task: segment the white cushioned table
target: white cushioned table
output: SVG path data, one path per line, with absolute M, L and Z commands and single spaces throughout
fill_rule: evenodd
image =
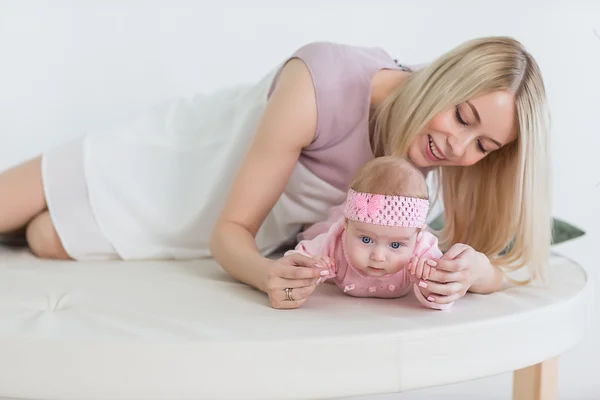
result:
M 24 399 L 282 399 L 320 399 L 402 391 L 458 382 L 515 370 L 515 399 L 553 399 L 557 356 L 579 342 L 587 329 L 592 305 L 592 285 L 583 269 L 568 259 L 554 254 L 549 269 L 550 285 L 546 288 L 513 288 L 491 295 L 468 295 L 447 312 L 423 309 L 412 296 L 394 300 L 358 299 L 343 295 L 332 285 L 322 285 L 302 308 L 295 310 L 270 309 L 265 295 L 233 280 L 212 260 L 181 262 L 103 262 L 81 263 L 38 260 L 21 249 L 0 248 L 0 396 Z

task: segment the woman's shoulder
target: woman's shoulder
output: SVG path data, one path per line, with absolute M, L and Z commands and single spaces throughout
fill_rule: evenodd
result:
M 396 62 L 382 48 L 360 46 L 324 41 L 316 41 L 302 45 L 282 62 L 281 69 L 285 68 L 290 60 L 298 59 L 304 63 L 310 72 L 315 87 L 331 87 L 364 83 L 370 81 L 374 73 L 382 68 L 400 69 Z M 277 76 L 273 83 L 277 82 Z
M 373 68 L 378 69 L 386 67 L 397 67 L 395 60 L 384 50 L 379 47 L 374 47 L 354 45 L 344 43 L 325 41 L 315 41 L 304 44 L 300 47 L 292 54 L 290 58 L 301 58 L 309 67 L 322 65 L 332 68 L 343 68 L 347 70 L 355 69 L 367 72 Z
M 395 62 L 386 52 L 379 48 L 352 45 L 334 42 L 316 41 L 304 45 L 299 48 L 284 62 L 283 67 L 291 60 L 298 59 L 304 63 L 309 72 L 315 92 L 315 98 L 318 111 L 318 119 L 314 147 L 322 147 L 339 142 L 339 136 L 343 136 L 353 129 L 360 121 L 368 117 L 368 98 L 374 76 L 380 69 L 400 69 Z M 272 84 L 274 88 L 277 83 L 277 76 Z

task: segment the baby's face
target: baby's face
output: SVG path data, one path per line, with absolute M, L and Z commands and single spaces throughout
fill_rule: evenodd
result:
M 395 273 L 403 269 L 408 263 L 412 255 L 416 242 L 417 228 L 393 227 L 369 224 L 351 220 L 346 220 L 346 227 L 345 234 L 347 256 L 354 267 L 367 275 L 377 277 Z

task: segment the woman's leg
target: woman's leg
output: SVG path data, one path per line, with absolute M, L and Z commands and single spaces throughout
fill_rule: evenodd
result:
M 0 234 L 4 234 L 17 232 L 25 228 L 28 223 L 36 216 L 47 209 L 42 183 L 41 166 L 41 157 L 39 156 L 33 159 L 16 166 L 0 174 Z
M 27 225 L 26 234 L 27 241 L 32 253 L 41 258 L 54 259 L 72 259 L 66 252 L 58 235 L 48 211 L 44 211 L 38 215 Z
M 41 155 L 12 168 L 0 174 L 0 234 L 18 233 L 25 230 L 28 243 L 33 253 L 40 257 L 47 258 L 68 258 L 48 213 L 43 187 L 41 168 Z

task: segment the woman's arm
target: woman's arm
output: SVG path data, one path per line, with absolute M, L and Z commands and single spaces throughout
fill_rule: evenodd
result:
M 488 258 L 487 262 L 483 259 L 481 263 L 474 265 L 476 278 L 468 291 L 474 293 L 483 294 L 487 294 L 502 290 L 504 286 L 504 275 L 501 269 L 492 265 Z
M 304 63 L 298 59 L 292 59 L 284 67 L 279 77 L 277 85 L 270 98 L 258 126 L 255 138 L 244 160 L 233 184 L 225 206 L 213 230 L 210 247 L 213 256 L 228 273 L 240 281 L 266 292 L 269 269 L 275 261 L 264 258 L 259 252 L 255 240 L 255 234 L 274 205 L 281 195 L 298 160 L 301 150 L 312 142 L 317 124 L 317 113 L 315 93 L 310 72 Z M 297 274 L 319 277 L 318 271 L 311 264 L 299 270 L 305 270 Z

